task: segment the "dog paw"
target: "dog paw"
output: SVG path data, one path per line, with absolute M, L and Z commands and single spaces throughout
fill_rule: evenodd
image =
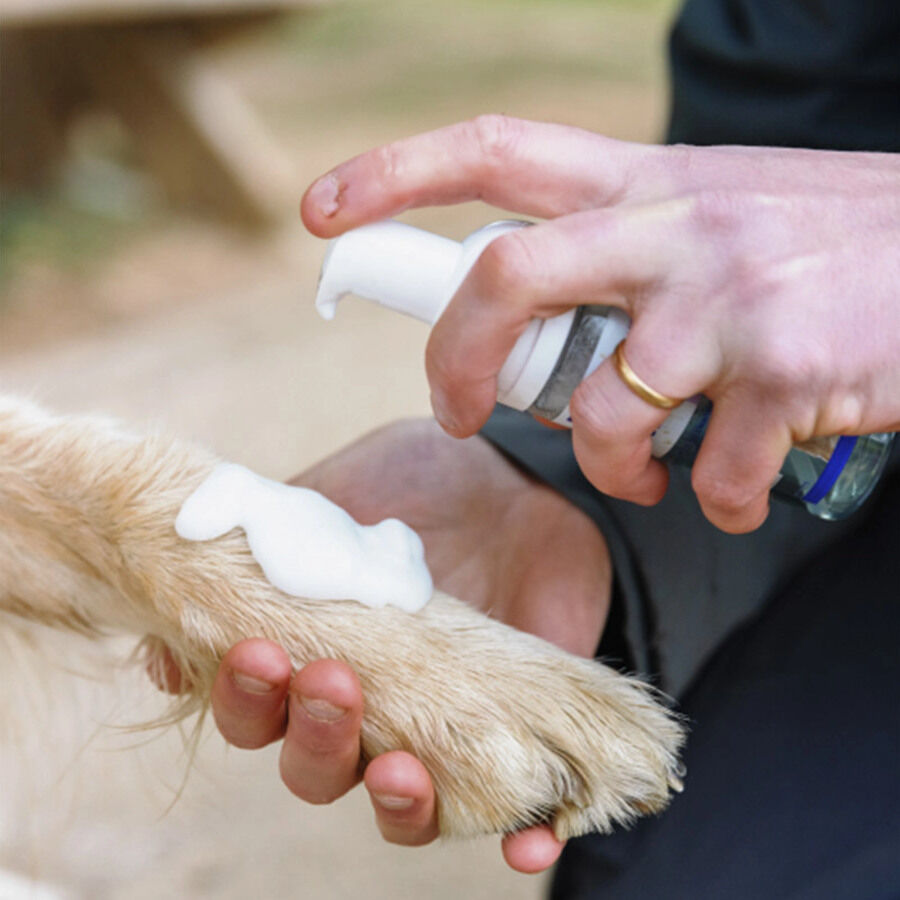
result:
M 387 678 L 367 666 L 360 670 L 368 706 L 363 728 L 364 748 L 370 757 L 390 749 L 406 749 L 418 757 L 429 770 L 437 792 L 441 833 L 450 837 L 513 831 L 539 823 L 550 823 L 560 840 L 593 831 L 609 832 L 615 824 L 629 824 L 641 815 L 661 811 L 681 785 L 680 749 L 684 738 L 684 727 L 653 688 L 597 662 L 573 656 L 548 643 L 484 617 L 455 600 L 437 595 L 416 619 L 433 625 L 415 635 L 416 660 L 401 649 Z

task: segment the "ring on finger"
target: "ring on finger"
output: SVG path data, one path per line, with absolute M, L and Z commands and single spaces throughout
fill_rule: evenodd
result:
M 615 368 L 625 385 L 637 396 L 651 405 L 666 410 L 675 408 L 683 402 L 683 398 L 675 398 L 658 392 L 640 378 L 631 367 L 625 357 L 624 350 L 625 341 L 623 339 L 617 346 L 613 356 Z

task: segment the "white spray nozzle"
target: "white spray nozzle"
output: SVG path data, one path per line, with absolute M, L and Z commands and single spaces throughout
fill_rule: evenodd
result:
M 348 294 L 364 298 L 432 325 L 438 320 L 470 268 L 486 245 L 504 233 L 529 223 L 518 221 L 502 221 L 493 223 L 468 236 L 462 243 L 392 220 L 387 220 L 354 229 L 331 241 L 322 266 L 315 305 L 324 319 L 333 319 L 339 301 Z
M 323 263 L 316 299 L 316 308 L 325 319 L 333 318 L 339 301 L 348 294 L 359 296 L 431 324 L 436 321 L 453 294 L 452 279 L 458 265 L 462 248 L 458 242 L 394 221 L 384 221 L 355 229 L 331 241 Z
M 461 243 L 394 221 L 386 221 L 360 227 L 332 240 L 324 259 L 317 292 L 316 307 L 324 318 L 333 319 L 338 301 L 348 294 L 353 294 L 433 325 L 438 320 L 468 272 L 486 246 L 501 235 L 531 223 L 504 220 L 492 223 L 471 234 Z M 533 320 L 518 340 L 498 375 L 498 401 L 517 409 L 528 409 L 538 396 L 564 347 L 575 313 L 570 310 L 554 318 Z

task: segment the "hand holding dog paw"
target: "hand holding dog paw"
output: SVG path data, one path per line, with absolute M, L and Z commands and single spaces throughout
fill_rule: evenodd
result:
M 379 829 L 386 840 L 409 847 L 431 843 L 438 835 L 434 788 L 425 767 L 412 755 L 400 751 L 383 754 L 362 767 L 359 732 L 364 700 L 355 672 L 342 662 L 323 659 L 310 664 L 292 676 L 289 658 L 282 648 L 270 641 L 251 639 L 237 644 L 224 658 L 211 698 L 216 721 L 224 737 L 233 745 L 248 749 L 259 748 L 284 737 L 279 766 L 283 782 L 294 794 L 309 803 L 332 803 L 362 780 L 369 792 Z M 538 872 L 553 864 L 562 848 L 548 827 L 535 827 L 503 839 L 503 853 L 510 866 L 522 872 Z
M 481 438 L 461 442 L 446 436 L 432 421 L 397 423 L 366 437 L 298 477 L 297 483 L 316 489 L 348 510 L 358 521 L 368 524 L 393 515 L 419 532 L 436 585 L 513 626 L 539 635 L 574 653 L 590 656 L 597 644 L 608 609 L 612 573 L 604 540 L 592 522 L 559 495 L 529 478 Z M 378 826 L 387 841 L 410 846 L 427 844 L 439 835 L 435 789 L 426 767 L 411 754 L 394 750 L 367 761 L 361 758 L 360 733 L 365 698 L 356 675 L 348 665 L 335 660 L 317 660 L 292 674 L 288 653 L 271 641 L 252 639 L 238 643 L 224 656 L 212 693 L 212 707 L 220 732 L 234 746 L 257 749 L 283 737 L 279 772 L 288 789 L 308 803 L 329 803 L 363 780 L 371 797 Z M 502 851 L 511 868 L 536 873 L 554 864 L 563 846 L 548 826 L 537 826 L 504 837 Z

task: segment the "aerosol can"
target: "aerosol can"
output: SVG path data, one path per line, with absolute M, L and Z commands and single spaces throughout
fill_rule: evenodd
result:
M 483 249 L 498 236 L 530 223 L 518 221 L 498 221 L 476 231 L 460 243 L 393 220 L 360 227 L 331 241 L 323 263 L 315 305 L 324 318 L 332 319 L 340 299 L 349 293 L 434 325 Z M 569 402 L 575 388 L 607 358 L 626 335 L 631 321 L 620 308 L 587 304 L 550 318 L 532 320 L 511 351 L 498 376 L 498 402 L 560 425 L 570 427 Z M 772 492 L 804 504 L 810 513 L 823 519 L 838 520 L 850 515 L 864 502 L 882 474 L 895 435 L 886 433 L 816 439 L 789 451 Z M 652 454 L 666 462 L 690 467 L 695 460 L 713 405 L 704 396 L 695 396 L 677 406 L 652 436 Z

